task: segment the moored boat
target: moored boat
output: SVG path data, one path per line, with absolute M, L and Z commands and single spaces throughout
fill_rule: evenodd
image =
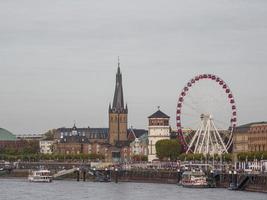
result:
M 196 188 L 206 188 L 210 187 L 210 186 L 207 179 L 209 179 L 208 178 L 204 172 L 200 171 L 184 171 L 182 175 L 181 185 L 185 187 Z
M 39 170 L 35 171 L 31 171 L 31 172 L 28 177 L 28 180 L 31 182 L 52 182 L 52 178 L 51 174 L 49 170 Z

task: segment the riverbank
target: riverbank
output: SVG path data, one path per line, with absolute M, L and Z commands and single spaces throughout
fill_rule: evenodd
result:
M 142 170 L 120 171 L 115 173 L 114 171 L 107 171 L 103 170 L 99 172 L 110 177 L 112 182 L 126 182 L 149 183 L 153 183 L 174 184 L 178 184 L 181 175 L 174 171 L 168 171 L 146 170 Z M 248 179 L 242 188 L 243 191 L 262 192 L 267 193 L 267 175 L 236 175 L 236 177 L 231 174 L 220 174 L 213 177 L 215 181 L 217 188 L 228 188 L 230 184 L 235 180 L 237 185 L 243 180 Z M 96 178 L 88 173 L 70 173 L 72 174 L 67 174 L 59 178 L 58 180 L 66 180 L 93 181 L 97 181 Z M 15 169 L 11 171 L 7 171 L 7 173 L 0 175 L 0 178 L 27 178 L 29 173 L 29 169 Z M 53 174 L 57 171 L 52 171 Z

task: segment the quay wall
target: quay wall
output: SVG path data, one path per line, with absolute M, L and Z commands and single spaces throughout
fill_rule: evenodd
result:
M 262 176 L 258 175 L 256 176 L 252 176 L 251 179 L 250 179 L 248 184 L 245 189 L 246 191 L 261 192 L 267 192 L 267 176 Z
M 139 182 L 156 183 L 160 183 L 177 184 L 181 178 L 181 174 L 176 171 L 161 170 L 149 169 L 138 169 L 134 170 L 120 170 L 116 172 L 113 170 L 104 171 L 106 170 L 97 170 L 101 173 L 111 177 L 111 181 L 115 182 L 116 178 L 119 182 Z M 265 192 L 267 193 L 267 174 L 249 174 L 251 175 L 243 174 L 236 174 L 236 180 L 237 186 L 244 178 L 244 176 L 249 176 L 249 179 L 242 189 L 246 191 Z M 23 168 L 17 169 L 7 170 L 5 173 L 3 172 L 0 173 L 0 177 L 9 178 L 26 178 L 29 173 L 29 169 L 38 169 L 38 162 L 33 165 L 27 164 L 28 165 L 23 164 Z M 59 179 L 68 179 L 77 180 L 79 174 L 79 180 L 86 180 L 93 181 L 97 178 L 88 173 L 89 165 L 84 165 L 80 172 L 81 173 L 74 173 L 66 175 Z M 214 180 L 216 184 L 216 187 L 223 188 L 228 188 L 233 181 L 233 174 L 218 174 L 213 176 Z M 79 167 L 79 164 L 70 163 L 57 165 L 56 163 L 49 163 L 46 167 L 51 170 L 52 175 L 63 168 L 67 169 L 74 167 Z M 86 171 L 86 173 L 83 172 Z
M 237 185 L 241 183 L 242 179 L 243 181 L 245 177 L 248 177 L 248 181 L 245 184 L 243 189 L 242 187 L 242 190 L 247 191 L 259 192 L 263 192 L 267 193 L 267 174 L 237 174 L 236 177 L 236 181 Z M 227 188 L 231 185 L 230 184 L 234 182 L 234 175 L 232 174 L 221 174 L 217 176 L 215 176 L 216 187 L 223 188 Z
M 164 171 L 146 170 L 142 171 L 138 170 L 134 171 L 134 170 L 130 171 L 123 171 L 119 172 L 119 181 L 136 182 L 158 183 L 179 184 L 178 183 L 178 177 L 177 172 L 171 171 Z

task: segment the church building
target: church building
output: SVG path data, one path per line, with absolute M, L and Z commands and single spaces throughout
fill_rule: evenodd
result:
M 128 110 L 127 106 L 124 102 L 122 79 L 122 75 L 120 67 L 120 63 L 118 61 L 118 66 L 116 76 L 115 90 L 112 104 L 109 104 L 108 112 L 109 118 L 109 128 L 77 128 L 74 124 L 74 128 L 65 128 L 65 127 L 57 129 L 56 132 L 57 143 L 55 149 L 59 153 L 73 153 L 77 154 L 81 153 L 85 154 L 89 153 L 102 154 L 107 161 L 121 161 L 130 160 L 132 155 L 131 151 L 130 144 L 137 136 L 139 137 L 148 131 L 141 129 L 128 129 Z
M 109 144 L 118 146 L 127 141 L 127 136 L 128 116 L 128 111 L 127 104 L 125 107 L 124 102 L 123 92 L 122 79 L 122 75 L 120 71 L 120 63 L 118 63 L 118 67 L 116 77 L 115 91 L 112 105 L 113 106 L 109 105 L 109 137 L 108 135 Z

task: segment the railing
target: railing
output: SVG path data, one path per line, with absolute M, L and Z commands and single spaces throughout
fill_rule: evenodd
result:
M 248 182 L 249 178 L 249 177 L 247 174 L 244 178 L 243 176 L 243 180 L 242 178 L 240 182 L 237 186 L 237 189 L 241 190 L 244 189 L 245 184 Z
M 68 174 L 72 173 L 79 170 L 79 168 L 71 168 L 73 169 L 66 170 L 62 170 L 53 175 L 54 179 L 55 178 Z

